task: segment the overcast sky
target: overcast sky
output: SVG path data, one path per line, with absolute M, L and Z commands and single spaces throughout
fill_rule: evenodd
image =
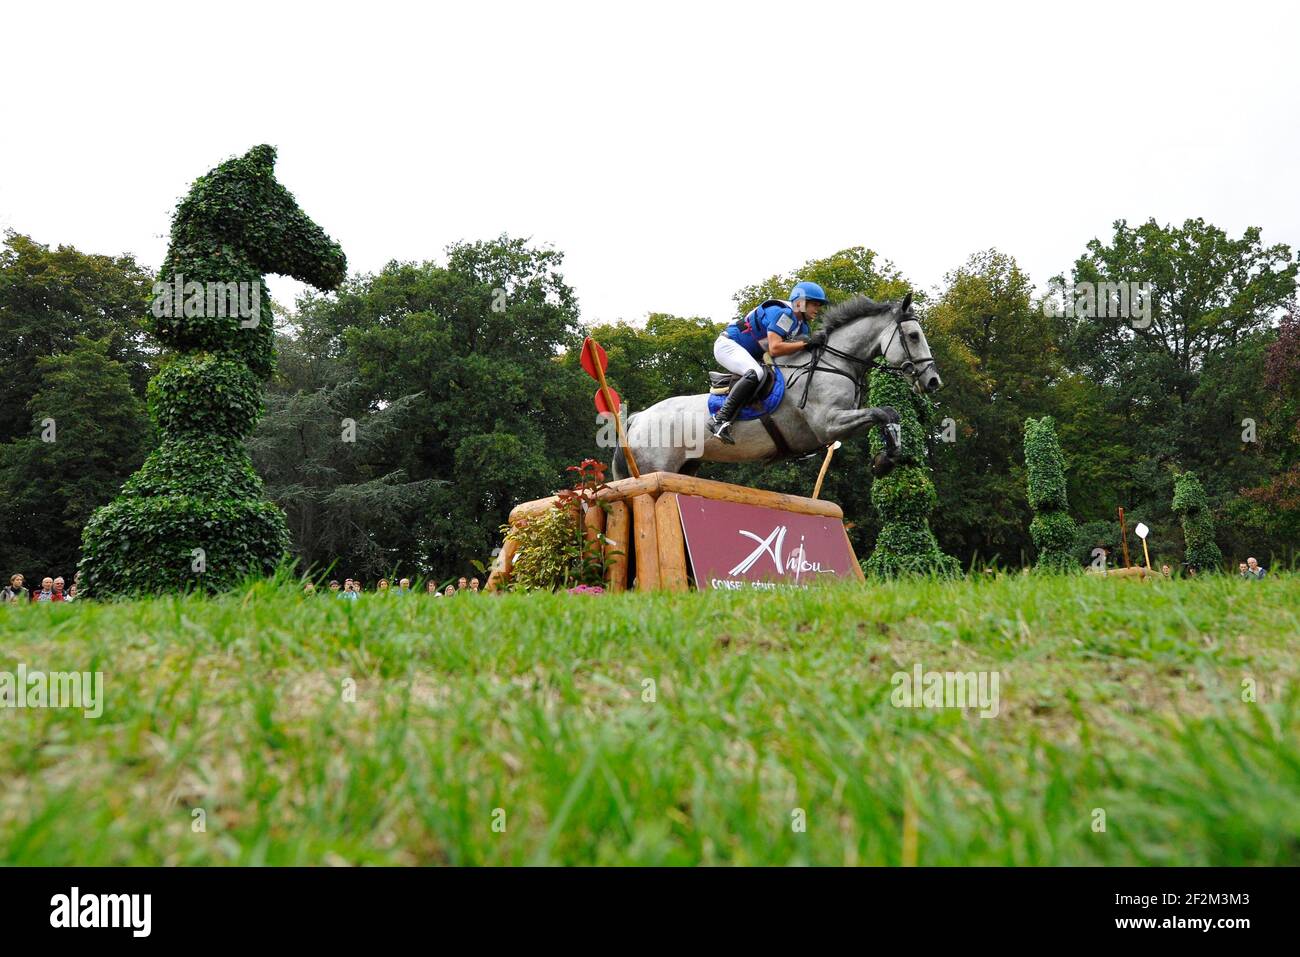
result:
M 1300 245 L 1299 7 L 1236 2 L 1025 4 L 674 3 L 478 2 L 432 8 L 356 1 L 347 3 L 224 3 L 189 12 L 178 3 L 21 4 L 1 13 L 0 226 L 100 253 L 130 252 L 155 269 L 165 252 L 170 212 L 196 176 L 259 142 L 279 147 L 278 177 L 347 253 L 351 271 L 376 271 L 391 259 L 441 259 L 447 243 L 509 233 L 562 249 L 586 321 L 641 319 L 651 310 L 728 319 L 737 288 L 843 247 L 864 244 L 891 260 L 919 287 L 931 288 L 975 251 L 995 246 L 1017 257 L 1040 287 L 1120 218 L 1174 222 L 1199 215 L 1234 234 L 1258 224 L 1266 241 Z M 272 293 L 288 305 L 298 284 L 272 278 Z

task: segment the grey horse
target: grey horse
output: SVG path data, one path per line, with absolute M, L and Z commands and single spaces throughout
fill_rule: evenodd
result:
M 627 442 L 642 473 L 660 471 L 693 474 L 703 461 L 748 462 L 806 455 L 873 426 L 882 426 L 887 448 L 872 464 L 877 475 L 886 474 L 900 455 L 897 442 L 899 415 L 891 407 L 859 408 L 865 377 L 877 358 L 882 356 L 889 370 L 907 376 L 915 389 L 933 393 L 943 385 L 924 333 L 912 310 L 912 294 L 902 300 L 877 302 L 861 295 L 826 310 L 819 325 L 829 334 L 825 346 L 782 356 L 774 361 L 786 377 L 786 395 L 770 418 L 786 448 L 782 448 L 760 420 L 735 421 L 732 430 L 736 444 L 727 445 L 708 433 L 708 393 L 671 397 L 627 418 Z M 615 453 L 612 478 L 626 478 L 629 473 L 621 449 Z

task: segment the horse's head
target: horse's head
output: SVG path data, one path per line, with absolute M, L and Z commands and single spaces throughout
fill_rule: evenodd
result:
M 301 210 L 291 193 L 274 178 L 276 152 L 273 146 L 261 145 L 251 149 L 243 156 L 227 161 L 197 181 L 178 212 L 173 231 L 173 242 L 178 238 L 200 249 L 210 248 L 214 242 L 253 265 L 260 272 L 291 276 L 325 291 L 338 285 L 346 275 L 346 259 L 341 247 Z
M 913 296 L 910 292 L 891 311 L 889 321 L 879 336 L 879 352 L 891 370 L 900 372 L 909 377 L 915 389 L 933 393 L 942 387 L 942 382 L 924 332 L 912 309 Z

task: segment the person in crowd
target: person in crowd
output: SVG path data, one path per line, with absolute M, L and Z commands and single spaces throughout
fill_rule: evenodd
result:
M 1255 557 L 1248 557 L 1247 562 L 1247 575 L 1254 580 L 1263 580 L 1267 574 L 1267 570 L 1260 565 Z
M 468 588 L 468 581 L 466 577 L 462 576 L 458 580 L 456 588 L 457 593 L 464 593 Z
M 1245 579 L 1249 577 L 1247 562 L 1239 562 L 1239 577 Z
M 0 600 L 9 603 L 23 603 L 29 600 L 28 590 L 24 586 L 24 575 L 15 572 L 11 577 L 8 585 L 0 593 Z
M 381 578 L 377 585 L 377 592 L 387 592 L 389 588 L 389 583 L 387 579 Z
M 399 580 L 399 585 L 396 594 L 407 595 L 411 593 L 411 583 L 409 578 L 403 578 Z
M 304 583 L 303 593 L 310 596 L 316 592 L 316 587 L 312 581 L 309 580 Z
M 1170 564 L 1161 564 L 1161 575 L 1166 578 L 1172 578 L 1172 570 Z
M 347 578 L 344 583 L 343 590 L 338 593 L 338 597 L 343 599 L 355 601 L 358 597 L 358 593 L 356 590 L 356 584 L 353 579 Z
M 476 577 L 470 580 L 469 586 L 472 594 L 478 594 L 480 590 L 480 580 Z
M 32 601 L 39 602 L 53 601 L 53 579 L 49 577 L 42 578 L 41 590 L 33 594 Z
M 445 597 L 449 597 L 456 594 L 456 588 L 449 584 L 443 593 Z
M 426 585 L 426 593 L 434 595 L 436 597 L 443 597 L 437 588 L 437 584 L 434 580 L 429 580 Z
M 331 593 L 339 593 L 341 586 L 339 580 L 331 580 L 329 584 L 329 589 Z
M 65 580 L 61 577 L 56 577 L 52 583 L 52 596 L 51 600 L 56 601 L 66 601 L 67 597 L 65 591 Z

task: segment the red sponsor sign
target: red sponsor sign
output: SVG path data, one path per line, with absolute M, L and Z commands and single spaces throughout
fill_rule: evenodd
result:
M 768 588 L 784 585 L 804 587 L 826 577 L 849 578 L 858 575 L 841 519 L 797 513 L 776 509 L 679 494 L 677 498 L 690 562 L 697 588 L 729 589 Z

